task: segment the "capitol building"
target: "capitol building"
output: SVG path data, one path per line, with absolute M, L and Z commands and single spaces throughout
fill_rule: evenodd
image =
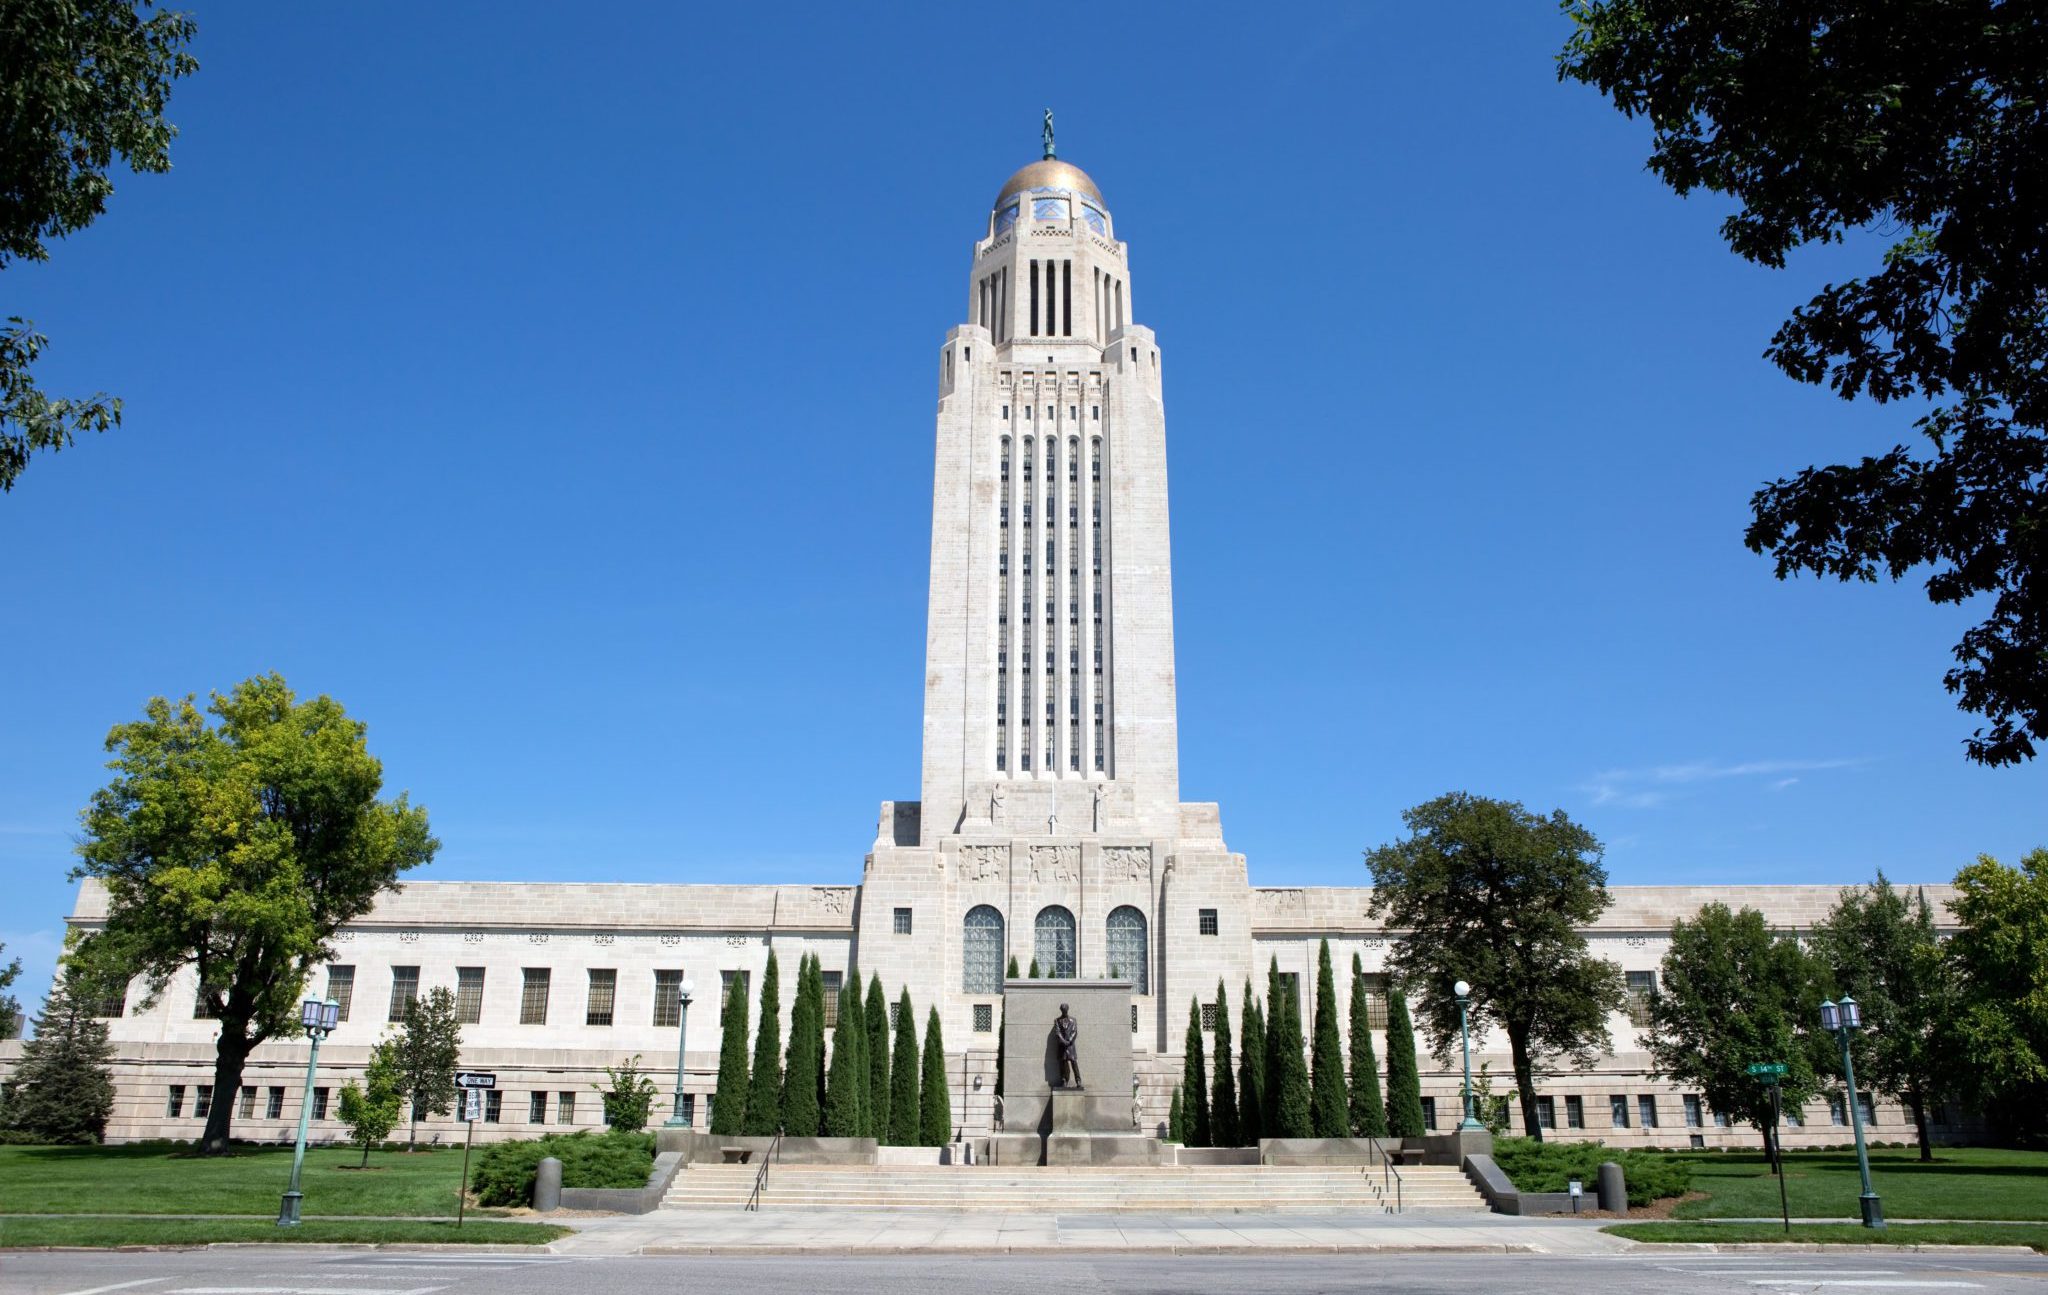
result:
M 1180 799 L 1163 348 L 1141 318 L 1130 252 L 1101 187 L 1048 148 L 1007 179 L 977 226 L 960 321 L 938 349 L 921 781 L 914 798 L 882 801 L 872 828 L 848 823 L 846 885 L 405 882 L 341 933 L 306 988 L 341 1002 L 344 1021 L 322 1049 L 311 1124 L 315 1139 L 343 1139 L 334 1096 L 418 993 L 449 987 L 463 1025 L 463 1066 L 496 1073 L 477 1137 L 517 1137 L 601 1125 L 602 1068 L 638 1055 L 666 1098 L 673 1084 L 679 1020 L 686 1014 L 684 1115 L 706 1127 L 729 985 L 757 985 L 771 950 L 780 962 L 785 1038 L 802 954 L 821 959 L 830 1014 L 850 969 L 942 1018 L 955 1126 L 971 1137 L 991 1131 L 998 1024 L 1010 960 L 1056 978 L 1126 979 L 1140 1119 L 1157 1131 L 1180 1079 L 1189 1005 L 1264 984 L 1269 959 L 1295 981 L 1311 1020 L 1318 942 L 1328 939 L 1337 968 L 1338 1019 L 1347 1019 L 1352 955 L 1363 958 L 1373 1023 L 1385 1027 L 1384 974 L 1392 936 L 1369 916 L 1367 887 L 1260 887 L 1228 843 L 1220 805 Z M 1838 899 L 1835 886 L 1615 886 L 1612 905 L 1587 934 L 1594 952 L 1626 970 L 1632 1009 L 1611 1021 L 1614 1052 L 1591 1069 L 1541 1075 L 1538 1110 L 1556 1135 L 1627 1145 L 1752 1147 L 1755 1131 L 1726 1125 L 1694 1095 L 1654 1078 L 1637 1031 L 1674 923 L 1710 901 L 1759 908 L 1778 929 L 1809 929 Z M 239 1092 L 212 1091 L 215 1025 L 198 1015 L 189 967 L 148 1007 L 138 981 L 110 1025 L 118 1097 L 109 1139 L 195 1138 L 212 1103 L 235 1102 L 237 1138 L 288 1140 L 296 1128 L 307 1047 L 303 1039 L 267 1042 L 252 1055 Z M 1792 1145 L 1846 1142 L 1849 1118 L 1839 1098 L 1813 1101 L 1785 1138 Z M 1425 1110 L 1439 1131 L 1457 1121 L 1459 1075 L 1423 1056 Z M 104 921 L 106 894 L 87 882 L 68 921 L 83 932 Z M 1501 1090 L 1512 1086 L 1504 1039 L 1476 1039 L 1474 1064 L 1489 1060 Z M 1906 1114 L 1878 1099 L 1872 1138 L 1909 1140 Z M 460 1124 L 423 1120 L 421 1137 L 460 1138 Z M 1939 914 L 1950 889 L 1925 887 Z

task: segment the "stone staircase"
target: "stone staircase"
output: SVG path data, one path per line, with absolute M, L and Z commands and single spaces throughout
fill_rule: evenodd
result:
M 766 1210 L 913 1209 L 1048 1213 L 1127 1212 L 1358 1211 L 1395 1213 L 1395 1193 L 1377 1168 L 1367 1172 L 1355 1167 L 1199 1166 L 1128 1168 L 1003 1168 L 991 1166 L 826 1166 L 776 1163 L 772 1168 L 760 1205 Z M 694 1164 L 678 1171 L 662 1203 L 665 1209 L 740 1209 L 752 1191 L 759 1166 Z M 1411 1166 L 1401 1170 L 1400 1212 L 1485 1211 L 1485 1202 L 1459 1169 L 1446 1166 Z

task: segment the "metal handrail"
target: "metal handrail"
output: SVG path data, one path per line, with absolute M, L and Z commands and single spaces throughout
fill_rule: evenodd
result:
M 1403 1182 L 1397 1166 L 1378 1138 L 1368 1138 L 1369 1142 L 1382 1165 L 1382 1187 L 1392 1189 L 1395 1201 L 1389 1212 L 1401 1213 L 1403 1204 Z M 1369 1162 L 1363 1171 L 1369 1174 L 1371 1166 Z
M 766 1151 L 749 1197 L 744 1207 L 746 1210 L 758 1212 L 761 1197 L 764 1191 L 771 1166 L 781 1146 L 784 1132 L 783 1128 L 778 1128 Z

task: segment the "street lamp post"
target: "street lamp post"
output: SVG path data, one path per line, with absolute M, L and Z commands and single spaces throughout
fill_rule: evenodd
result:
M 1463 1057 L 1463 1102 L 1464 1118 L 1458 1126 L 1460 1132 L 1481 1130 L 1485 1127 L 1475 1116 L 1471 1075 L 1468 1015 L 1470 988 L 1468 982 L 1459 979 L 1452 988 L 1460 1011 L 1461 1042 Z
M 684 1092 L 687 1010 L 692 1000 L 693 982 L 686 978 L 678 983 L 678 1049 L 677 1076 L 673 1096 L 671 1117 L 664 1123 L 664 1127 L 687 1128 L 692 1127 L 692 1120 L 684 1116 Z
M 333 999 L 320 1000 L 309 998 L 301 1003 L 300 1022 L 311 1044 L 289 1186 L 282 1198 L 277 1224 L 281 1227 L 297 1227 L 301 1221 L 302 1192 L 300 1188 L 320 1042 L 338 1026 L 341 1006 Z
M 1847 1097 L 1858 1161 L 1862 1192 L 1859 1200 L 1863 1226 L 1882 1230 L 1885 1226 L 1880 1199 L 1872 1185 L 1850 1049 L 1850 1036 L 1861 1026 L 1860 1007 L 1851 996 L 1845 995 L 1839 1002 L 1824 1001 L 1820 1008 L 1822 1027 L 1836 1035 L 1840 1045 L 1843 1070 L 1848 1089 Z

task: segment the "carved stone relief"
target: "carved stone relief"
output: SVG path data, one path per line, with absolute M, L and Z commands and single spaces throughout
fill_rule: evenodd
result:
M 1043 845 L 1032 847 L 1030 864 L 1033 881 L 1039 883 L 1071 883 L 1079 881 L 1079 847 L 1075 845 Z
M 958 877 L 963 882 L 1000 881 L 1004 875 L 1009 853 L 1007 846 L 982 844 L 961 846 L 958 859 Z
M 1143 881 L 1150 878 L 1152 852 L 1150 846 L 1108 846 L 1103 849 L 1103 866 L 1106 879 L 1110 881 Z

